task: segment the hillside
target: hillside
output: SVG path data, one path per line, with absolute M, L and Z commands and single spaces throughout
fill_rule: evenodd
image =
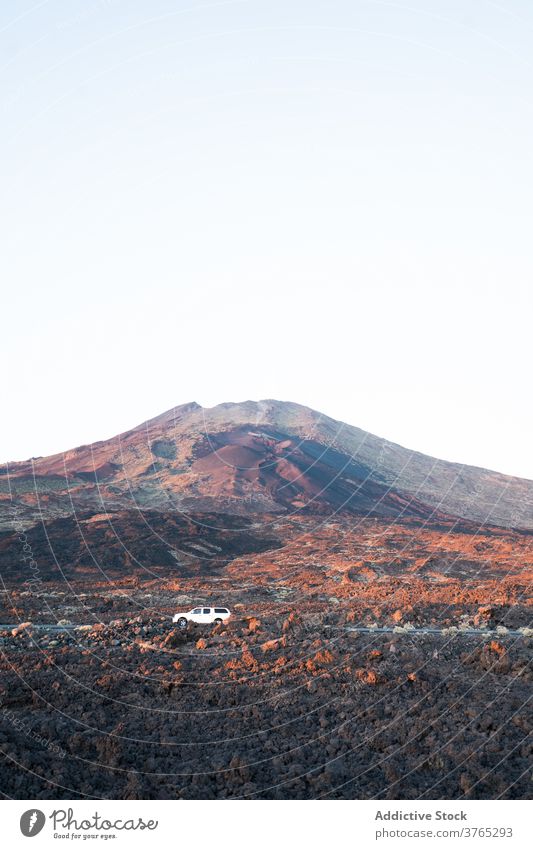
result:
M 482 469 L 438 460 L 400 446 L 295 403 L 268 401 L 223 404 L 205 409 L 195 403 L 179 406 L 114 438 L 46 457 L 0 467 L 0 529 L 13 528 L 13 507 L 18 520 L 28 527 L 41 521 L 81 514 L 133 511 L 182 512 L 222 512 L 237 515 L 261 514 L 340 513 L 397 518 L 415 518 L 439 522 L 454 516 L 474 523 L 533 530 L 533 482 Z

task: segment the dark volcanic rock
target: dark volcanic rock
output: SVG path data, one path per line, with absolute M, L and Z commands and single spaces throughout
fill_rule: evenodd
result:
M 218 514 L 205 514 L 200 516 L 131 511 L 97 516 L 83 516 L 62 518 L 26 530 L 26 540 L 38 568 L 41 579 L 81 576 L 91 573 L 113 575 L 138 571 L 182 575 L 218 569 L 235 557 L 246 553 L 261 552 L 279 547 L 280 543 L 276 537 L 255 527 L 250 519 Z M 19 575 L 26 580 L 32 577 L 31 571 L 21 559 L 24 554 L 21 541 L 16 533 L 0 532 L 0 572 L 5 578 Z

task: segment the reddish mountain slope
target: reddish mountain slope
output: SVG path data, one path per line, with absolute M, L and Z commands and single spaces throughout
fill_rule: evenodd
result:
M 440 461 L 409 450 L 296 404 L 270 401 L 223 404 L 207 410 L 194 403 L 175 408 L 115 438 L 48 457 L 0 467 L 0 527 L 13 528 L 13 505 L 18 519 L 29 525 L 47 519 L 69 516 L 76 512 L 109 512 L 137 510 L 200 512 L 216 511 L 243 515 L 261 513 L 338 513 L 392 517 L 415 517 L 444 522 L 449 515 L 480 523 L 533 530 L 533 482 L 505 476 L 489 471 Z

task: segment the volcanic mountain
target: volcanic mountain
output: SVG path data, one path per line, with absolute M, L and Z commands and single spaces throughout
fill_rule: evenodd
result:
M 0 528 L 12 530 L 15 516 L 20 527 L 62 518 L 91 517 L 95 521 L 118 513 L 144 516 L 147 512 L 179 517 L 209 513 L 245 517 L 268 514 L 290 516 L 313 514 L 375 516 L 396 519 L 409 518 L 435 522 L 458 518 L 472 523 L 533 530 L 533 482 L 482 469 L 438 460 L 400 446 L 295 403 L 267 400 L 258 402 L 226 403 L 208 409 L 194 403 L 179 406 L 114 438 L 52 456 L 0 466 Z
M 531 543 L 533 483 L 425 457 L 295 404 L 264 400 L 204 409 L 196 404 L 178 407 L 115 438 L 53 456 L 5 466 L 0 476 L 0 623 L 0 700 L 17 720 L 1 725 L 4 787 L 11 797 L 178 798 L 320 798 L 435 798 L 526 798 L 529 791 L 527 710 L 533 574 Z M 174 613 L 210 604 L 228 605 L 232 620 L 212 627 L 191 623 L 185 631 L 171 625 Z M 63 759 L 18 728 L 44 728 Z

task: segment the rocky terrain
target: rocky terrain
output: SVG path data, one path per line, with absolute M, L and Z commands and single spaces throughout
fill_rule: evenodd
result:
M 529 637 L 489 636 L 485 639 L 451 634 L 432 636 L 403 633 L 363 635 L 347 631 L 342 613 L 273 612 L 270 604 L 254 606 L 255 616 L 239 616 L 227 626 L 192 626 L 183 634 L 145 613 L 81 629 L 43 635 L 26 627 L 4 636 L 0 736 L 3 753 L 2 790 L 7 796 L 19 798 L 416 798 L 525 798 L 530 790 L 531 725 L 527 705 L 530 696 Z
M 532 483 L 430 459 L 292 404 L 252 402 L 205 410 L 195 405 L 178 408 L 113 440 L 3 468 L 0 477 L 0 737 L 3 795 L 16 798 L 528 798 L 530 794 L 531 719 Z M 173 628 L 172 613 L 218 602 L 232 609 L 227 625 Z
M 531 756 L 531 556 L 529 536 L 515 532 L 475 534 L 422 530 L 419 526 L 368 518 L 356 528 L 348 518 L 318 526 L 311 520 L 275 527 L 281 547 L 239 555 L 208 570 L 200 564 L 185 574 L 176 560 L 164 578 L 133 567 L 127 577 L 72 575 L 30 583 L 6 581 L 1 612 L 0 740 L 4 755 L 2 790 L 8 797 L 230 798 L 525 798 L 531 792 L 527 758 Z M 234 615 L 227 626 L 190 626 L 185 634 L 171 626 L 172 613 L 219 600 L 230 606 Z

